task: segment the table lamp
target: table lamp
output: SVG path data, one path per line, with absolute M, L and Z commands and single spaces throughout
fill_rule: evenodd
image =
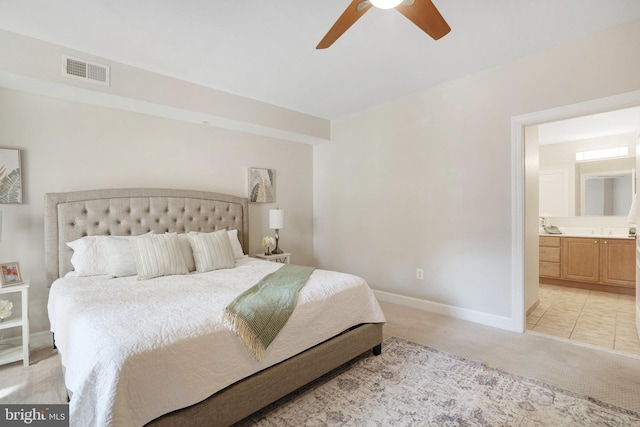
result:
M 275 229 L 275 238 L 276 244 L 275 248 L 272 252 L 272 254 L 282 254 L 283 252 L 279 247 L 279 230 L 283 228 L 284 224 L 284 211 L 278 208 L 277 209 L 273 209 L 269 211 L 269 229 Z

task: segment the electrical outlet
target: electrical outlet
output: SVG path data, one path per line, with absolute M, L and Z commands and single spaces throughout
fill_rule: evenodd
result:
M 416 279 L 422 280 L 424 276 L 424 272 L 423 269 L 416 269 Z

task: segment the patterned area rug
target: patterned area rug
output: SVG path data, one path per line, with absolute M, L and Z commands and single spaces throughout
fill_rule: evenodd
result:
M 237 426 L 491 426 L 640 426 L 640 414 L 530 379 L 525 378 L 450 354 L 392 336 L 384 342 L 382 355 L 376 357 L 370 354 L 361 357 L 273 404 L 241 422 Z

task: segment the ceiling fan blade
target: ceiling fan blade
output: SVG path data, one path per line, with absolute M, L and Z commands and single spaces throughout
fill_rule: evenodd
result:
M 434 39 L 437 40 L 449 33 L 451 29 L 436 7 L 431 0 L 415 0 L 412 2 L 406 2 L 397 6 L 396 9 Z
M 371 8 L 371 4 L 365 0 L 353 0 L 351 4 L 346 9 L 330 29 L 328 32 L 316 47 L 316 49 L 324 49 L 330 46 L 365 13 Z

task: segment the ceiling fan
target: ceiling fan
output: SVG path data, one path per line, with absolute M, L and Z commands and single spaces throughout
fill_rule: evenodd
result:
M 383 9 L 388 9 L 395 8 L 401 13 L 435 40 L 440 38 L 449 33 L 451 29 L 431 0 L 353 0 L 316 47 L 316 49 L 324 49 L 329 47 L 348 29 L 363 15 L 373 6 Z

